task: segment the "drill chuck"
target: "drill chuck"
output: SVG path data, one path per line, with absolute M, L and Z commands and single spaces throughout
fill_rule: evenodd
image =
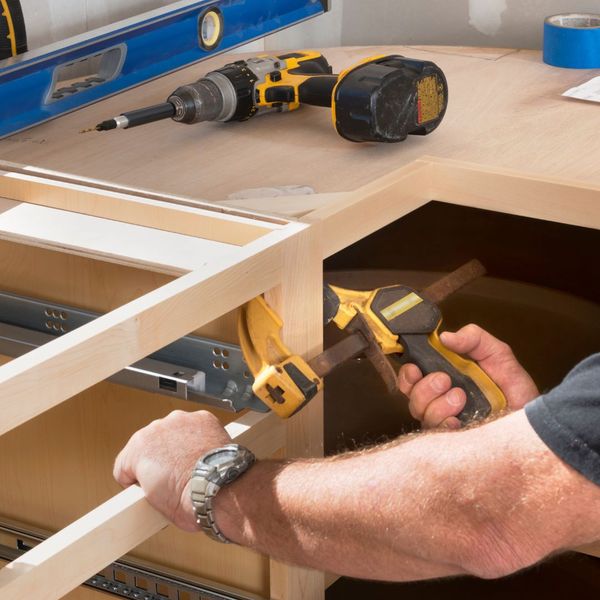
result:
M 217 121 L 244 120 L 253 115 L 256 110 L 252 101 L 252 94 L 247 94 L 248 82 L 253 83 L 251 71 L 233 63 L 218 71 L 213 71 L 198 81 L 181 86 L 174 91 L 164 103 L 124 113 L 112 119 L 103 122 L 95 127 L 99 131 L 129 128 L 168 118 L 181 123 L 192 124 L 207 121 Z
M 229 79 L 215 72 L 196 82 L 182 86 L 176 89 L 167 100 L 175 107 L 174 121 L 190 124 L 206 121 L 227 121 L 233 116 L 237 104 L 234 90 Z

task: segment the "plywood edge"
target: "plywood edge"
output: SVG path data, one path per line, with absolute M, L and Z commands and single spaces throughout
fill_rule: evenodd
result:
M 432 157 L 422 157 L 430 165 L 431 184 L 430 188 L 431 194 L 430 199 L 456 204 L 555 222 L 585 227 L 600 228 L 600 186 L 587 183 L 503 168 L 489 167 L 462 161 Z
M 490 61 L 496 61 L 507 56 L 514 54 L 519 53 L 520 49 L 508 48 L 482 47 L 458 46 L 413 45 L 405 46 L 405 48 L 438 54 L 443 54 Z
M 460 205 L 578 226 L 600 228 L 600 186 L 530 173 L 429 156 L 423 157 L 351 192 L 340 194 L 319 208 L 302 217 L 301 222 L 323 225 L 323 257 L 328 257 L 393 221 L 434 200 Z
M 242 246 L 284 225 L 220 213 L 216 213 L 199 208 L 172 204 L 164 201 L 146 198 L 108 190 L 99 190 L 71 181 L 54 181 L 24 172 L 2 171 L 0 175 L 0 196 L 10 199 L 69 211 L 206 239 Z
M 363 46 L 344 46 L 344 51 L 349 52 L 365 52 L 368 48 L 372 55 L 380 53 L 389 53 L 392 48 L 394 54 L 401 53 L 410 56 L 410 51 L 416 51 L 426 53 L 441 55 L 452 55 L 467 58 L 490 61 L 495 61 L 510 55 L 522 52 L 539 53 L 539 51 L 509 48 L 467 46 L 454 46 L 410 44 L 395 45 L 391 44 L 378 44 L 380 45 L 367 47 Z
M 149 189 L 142 189 L 120 184 L 116 184 L 106 180 L 101 180 L 28 165 L 23 165 L 0 159 L 0 171 L 6 171 L 39 176 L 45 179 L 58 182 L 81 184 L 99 191 L 109 191 L 186 206 L 226 215 L 281 225 L 285 224 L 287 220 L 271 215 L 257 214 L 250 210 L 246 210 L 242 207 L 234 209 L 202 199 L 179 195 L 170 194 Z

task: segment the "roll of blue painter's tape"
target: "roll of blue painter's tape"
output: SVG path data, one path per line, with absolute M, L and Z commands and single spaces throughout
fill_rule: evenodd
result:
M 544 26 L 544 37 L 543 58 L 546 63 L 557 67 L 587 69 L 600 68 L 600 14 L 592 14 L 570 13 L 551 16 L 545 19 Z

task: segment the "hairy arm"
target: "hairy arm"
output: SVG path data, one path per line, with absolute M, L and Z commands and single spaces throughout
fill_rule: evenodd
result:
M 217 498 L 217 522 L 227 537 L 283 560 L 355 577 L 401 581 L 468 573 L 485 578 L 500 577 L 537 562 L 550 553 L 600 538 L 600 489 L 560 461 L 535 434 L 522 410 L 473 430 L 420 435 L 407 442 L 331 460 L 261 463 Z
M 259 461 L 242 478 L 221 490 L 215 500 L 216 521 L 225 535 L 233 541 L 289 562 L 355 577 L 401 581 L 467 573 L 488 578 L 502 576 L 534 563 L 550 553 L 600 539 L 600 488 L 586 480 L 549 451 L 530 426 L 522 410 L 474 429 L 418 435 L 380 448 L 329 459 L 306 461 Z M 114 476 L 125 486 L 138 481 L 152 503 L 178 525 L 193 532 L 196 528 L 189 493 L 189 474 L 199 455 L 229 440 L 217 419 L 207 411 L 191 413 L 176 412 L 136 433 L 117 459 Z

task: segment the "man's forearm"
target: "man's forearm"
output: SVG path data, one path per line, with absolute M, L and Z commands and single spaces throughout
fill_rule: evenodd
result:
M 378 450 L 331 459 L 289 462 L 261 461 L 231 487 L 223 489 L 216 498 L 216 520 L 225 535 L 234 541 L 289 562 L 351 576 L 398 581 L 470 573 L 484 577 L 497 577 L 536 562 L 550 552 L 600 535 L 582 520 L 583 511 L 600 509 L 596 488 L 560 462 L 538 439 L 521 412 L 474 430 L 424 435 L 410 441 Z M 582 498 L 569 501 L 569 513 L 560 508 L 560 501 L 571 494 Z
M 373 469 L 373 453 L 349 455 L 331 460 L 299 461 L 261 461 L 231 488 L 224 488 L 217 498 L 216 509 L 217 522 L 224 534 L 234 541 L 284 561 L 341 574 L 374 579 L 421 579 L 464 573 L 458 565 L 438 563 L 429 559 L 423 559 L 420 552 L 406 552 L 407 544 L 397 539 L 395 531 L 402 522 L 401 514 L 394 523 L 400 504 L 409 508 L 410 501 L 398 503 L 398 498 L 386 498 L 389 475 L 384 468 Z M 389 460 L 393 456 L 385 456 L 390 450 L 381 450 L 378 459 Z M 369 479 L 356 474 L 358 470 L 371 475 Z

